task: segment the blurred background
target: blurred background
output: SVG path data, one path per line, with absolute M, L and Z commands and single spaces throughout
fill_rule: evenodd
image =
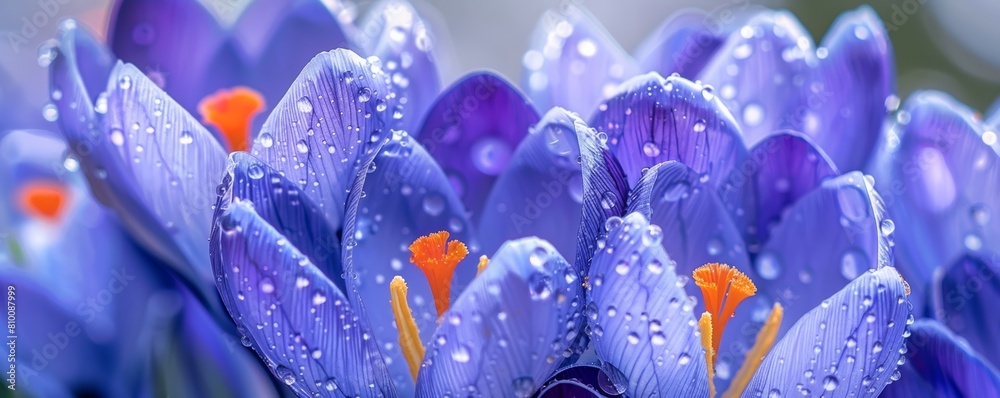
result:
M 625 50 L 632 52 L 646 36 L 675 11 L 685 8 L 700 8 L 710 13 L 748 7 L 784 8 L 793 12 L 819 42 L 834 19 L 842 12 L 866 3 L 874 7 L 886 25 L 894 47 L 900 96 L 904 98 L 915 89 L 938 89 L 946 91 L 974 108 L 985 111 L 1000 93 L 1000 25 L 994 19 L 1000 12 L 1000 0 L 945 0 L 827 1 L 751 0 L 516 0 L 494 1 L 470 0 L 415 0 L 418 11 L 431 23 L 438 39 L 444 83 L 448 84 L 472 69 L 493 69 L 515 82 L 520 82 L 521 61 L 536 23 L 546 9 L 574 4 L 590 10 Z M 35 0 L 7 0 L 0 15 L 0 29 L 5 40 L 0 46 L 0 67 L 14 82 L 19 92 L 0 94 L 0 105 L 4 98 L 21 98 L 40 110 L 36 113 L 18 115 L 22 120 L 0 122 L 0 126 L 15 127 L 45 126 L 40 112 L 45 100 L 46 72 L 37 63 L 37 48 L 55 35 L 58 20 L 73 16 L 101 35 L 106 29 L 112 0 L 51 0 L 60 6 L 55 16 L 41 24 L 31 18 L 43 7 Z M 352 7 L 353 15 L 363 15 L 376 1 L 362 0 Z M 201 0 L 211 7 L 210 2 L 222 2 L 239 9 L 252 0 Z

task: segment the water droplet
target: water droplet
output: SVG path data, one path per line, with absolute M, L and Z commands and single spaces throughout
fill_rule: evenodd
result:
M 549 276 L 540 272 L 534 272 L 529 278 L 529 292 L 532 299 L 537 301 L 546 299 L 552 294 L 552 282 Z
M 272 135 L 270 133 L 264 132 L 266 133 L 262 133 L 258 138 L 258 141 L 262 147 L 267 148 L 273 147 L 272 146 L 274 142 Z
M 531 397 L 535 389 L 534 386 L 534 379 L 530 376 L 524 376 L 516 378 L 512 382 L 512 389 L 516 398 L 526 398 Z
M 474 144 L 470 151 L 470 155 L 474 166 L 483 173 L 489 175 L 497 175 L 504 170 L 510 160 L 512 153 L 510 146 L 504 141 L 491 137 L 481 139 Z
M 130 76 L 123 76 L 119 79 L 118 83 L 118 87 L 123 90 L 127 90 L 131 88 L 132 84 L 132 80 Z
M 758 274 L 763 278 L 769 280 L 774 280 L 781 274 L 781 265 L 779 259 L 772 253 L 766 252 L 760 254 L 757 258 L 755 263 Z
M 663 196 L 663 200 L 670 202 L 675 202 L 687 197 L 690 190 L 690 184 L 684 181 L 680 181 L 673 184 L 665 189 Z
M 42 115 L 45 120 L 50 122 L 54 122 L 58 119 L 59 115 L 58 108 L 53 104 L 50 103 L 43 106 L 42 111 Z
M 314 293 L 312 300 L 313 305 L 320 305 L 326 302 L 327 300 L 326 295 L 322 292 L 318 291 Z
M 297 107 L 299 111 L 305 113 L 309 113 L 313 112 L 313 105 L 310 99 L 304 96 L 299 99 L 296 103 Z
M 617 264 L 615 268 L 616 273 L 620 275 L 625 275 L 629 272 L 630 268 L 630 267 L 629 263 L 625 260 L 620 260 Z
M 966 235 L 963 241 L 966 248 L 973 251 L 979 251 L 982 247 L 982 241 L 980 237 L 973 233 L 971 233 Z
M 844 252 L 841 258 L 841 272 L 844 277 L 849 280 L 854 280 L 869 268 L 869 260 L 866 253 L 857 248 L 851 248 Z
M 754 103 L 750 103 L 743 107 L 743 122 L 748 127 L 756 127 L 761 125 L 765 118 L 765 113 L 764 109 L 761 105 Z
M 990 216 L 989 209 L 987 205 L 981 203 L 971 206 L 970 211 L 970 216 L 974 223 L 980 226 L 985 226 L 989 220 Z
M 699 119 L 693 126 L 693 131 L 696 132 L 704 132 L 706 128 L 706 121 L 703 119 Z
M 655 157 L 659 156 L 661 151 L 659 146 L 653 141 L 647 141 L 643 146 L 643 153 L 648 157 Z
M 304 140 L 299 140 L 296 144 L 296 150 L 300 153 L 304 154 L 308 153 L 309 149 L 309 146 L 307 142 L 303 139 Z
M 359 89 L 357 98 L 359 102 L 363 102 L 361 103 L 367 102 L 371 99 L 372 95 L 372 90 L 367 87 L 363 87 Z
M 705 100 L 707 100 L 711 101 L 715 97 L 714 95 L 714 91 L 713 87 L 709 85 L 705 85 L 702 90 L 702 95 Z
M 533 266 L 537 268 L 542 268 L 548 260 L 550 256 L 549 252 L 543 247 L 536 247 L 529 255 L 529 263 Z
M 291 385 L 296 382 L 296 378 L 292 370 L 286 367 L 280 365 L 275 368 L 275 374 L 287 385 Z
M 263 177 L 264 173 L 263 169 L 260 165 L 256 164 L 251 164 L 247 170 L 247 175 L 252 179 L 259 179 Z
M 260 283 L 260 288 L 263 293 L 269 294 L 274 292 L 275 288 L 275 287 L 272 281 L 268 278 L 264 278 Z
M 663 232 L 660 226 L 655 225 L 651 225 L 643 231 L 642 238 L 642 243 L 646 246 L 650 246 L 657 245 L 661 243 L 663 239 Z
M 657 259 L 653 259 L 647 264 L 647 268 L 650 272 L 654 274 L 658 274 L 662 273 L 663 269 L 663 265 L 661 261 Z
M 444 197 L 440 193 L 432 192 L 425 195 L 422 202 L 423 210 L 428 214 L 435 217 L 439 215 L 444 211 L 445 207 L 445 201 Z
M 681 365 L 686 365 L 690 363 L 691 359 L 690 355 L 686 353 L 682 353 L 678 358 L 678 364 Z
M 880 226 L 881 232 L 884 236 L 888 236 L 892 234 L 895 230 L 895 226 L 894 222 L 890 219 L 885 219 L 881 221 Z
M 470 353 L 468 348 L 464 344 L 459 344 L 451 353 L 451 357 L 455 362 L 462 363 L 467 363 L 470 359 Z
M 193 143 L 194 139 L 192 133 L 189 131 L 183 131 L 180 135 L 178 139 L 179 143 L 183 145 L 188 145 L 192 143 Z
M 610 210 L 616 207 L 617 197 L 614 193 L 610 191 L 605 191 L 601 196 L 601 206 L 606 210 Z

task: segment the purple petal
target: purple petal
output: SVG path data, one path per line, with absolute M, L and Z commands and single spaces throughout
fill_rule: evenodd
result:
M 647 222 L 640 213 L 632 213 L 623 220 L 616 217 L 608 220 L 608 236 L 604 250 L 599 250 L 593 260 L 589 275 L 589 283 L 593 286 L 585 312 L 591 321 L 588 327 L 598 356 L 606 362 L 604 367 L 613 380 L 622 380 L 620 392 L 638 397 L 660 394 L 664 396 L 706 396 L 708 385 L 705 358 L 690 301 L 667 254 L 655 239 L 658 229 Z
M 216 232 L 212 238 L 212 260 L 220 293 L 241 334 L 268 365 L 272 373 L 300 395 L 325 394 L 337 390 L 346 395 L 365 395 L 374 394 L 394 396 L 395 392 L 374 339 L 363 338 L 369 331 L 359 319 L 364 314 L 355 311 L 344 295 L 315 265 L 276 230 L 259 217 L 250 203 L 239 201 L 220 211 Z
M 203 76 L 210 74 L 222 75 L 211 70 L 231 71 L 230 65 L 243 66 L 239 58 L 218 59 L 217 55 L 227 40 L 227 33 L 203 4 L 189 0 L 134 0 L 130 1 L 119 1 L 112 14 L 108 37 L 108 41 L 113 52 L 124 61 L 134 64 L 142 72 L 155 77 L 154 81 L 190 112 L 196 112 L 198 101 L 222 87 L 218 82 L 206 81 Z M 177 21 L 184 21 L 184 29 L 177 29 Z
M 341 259 L 342 252 L 340 238 L 341 227 L 329 224 L 317 204 L 303 192 L 299 185 L 288 180 L 269 166 L 246 152 L 235 152 L 230 155 L 229 164 L 221 184 L 219 201 L 215 207 L 219 209 L 226 208 L 235 201 L 245 201 L 254 204 L 255 211 L 263 220 L 273 227 L 323 272 L 342 292 L 345 288 Z
M 876 271 L 866 272 L 797 321 L 783 338 L 768 352 L 743 394 L 758 396 L 765 394 L 828 394 L 838 396 L 862 393 L 866 396 L 877 396 L 885 386 L 899 376 L 893 376 L 903 351 L 908 326 L 913 322 L 902 278 L 894 267 L 883 267 Z M 786 311 L 783 323 L 796 318 Z
M 753 147 L 744 162 L 736 168 L 722 185 L 720 195 L 726 203 L 730 216 L 738 226 L 752 252 L 759 252 L 760 247 L 769 240 L 771 230 L 780 220 L 785 211 L 802 197 L 820 186 L 823 181 L 838 174 L 837 169 L 823 151 L 815 146 L 809 138 L 797 132 L 785 131 L 768 137 Z
M 921 92 L 912 94 L 896 117 L 896 123 L 887 129 L 874 169 L 877 185 L 896 223 L 896 240 L 901 254 L 900 269 L 915 288 L 923 288 L 930 280 L 934 269 L 951 263 L 963 255 L 1000 252 L 1000 219 L 992 215 L 1000 206 L 997 200 L 1000 189 L 1000 160 L 995 132 L 990 132 L 972 111 L 946 94 L 935 92 Z
M 907 340 L 906 364 L 900 368 L 909 370 L 897 381 L 887 387 L 882 397 L 909 397 L 926 395 L 933 391 L 933 396 L 946 397 L 1000 397 L 1000 377 L 995 368 L 971 349 L 957 336 L 948 331 L 946 327 L 934 321 L 921 319 L 909 327 L 910 335 Z
M 303 69 L 317 54 L 339 48 L 350 49 L 349 41 L 337 18 L 322 0 L 273 0 L 260 2 L 252 2 L 237 23 L 232 38 L 238 40 L 239 48 L 245 56 L 248 81 L 244 83 L 259 91 L 268 103 L 277 105 L 271 108 L 279 112 L 282 108 L 279 102 L 297 79 Z M 205 84 L 211 84 L 208 79 L 218 78 L 219 74 L 210 72 L 206 76 Z
M 393 110 L 393 118 L 396 128 L 417 135 L 425 116 L 441 89 L 441 83 L 435 59 L 434 49 L 435 41 L 428 27 L 410 3 L 400 0 L 389 0 L 378 3 L 374 9 L 369 11 L 367 18 L 362 24 L 360 38 L 364 39 L 366 52 L 378 57 L 382 63 L 382 68 L 390 75 L 394 92 L 398 95 L 399 108 Z
M 470 389 L 506 397 L 529 397 L 557 369 L 563 357 L 570 355 L 572 346 L 584 321 L 579 310 L 583 296 L 582 288 L 572 266 L 548 243 L 535 237 L 505 243 L 491 259 L 489 265 L 466 289 L 444 315 L 427 352 L 417 380 L 417 396 L 456 396 L 466 394 Z
M 577 129 L 577 135 L 580 152 L 581 169 L 583 184 L 582 222 L 579 226 L 577 237 L 576 259 L 574 265 L 581 278 L 588 275 L 592 259 L 599 246 L 599 242 L 608 234 L 605 225 L 607 219 L 624 215 L 629 189 L 626 178 L 621 166 L 612 154 L 601 134 L 592 129 Z
M 523 58 L 522 86 L 539 109 L 562 107 L 585 116 L 592 114 L 600 102 L 611 97 L 619 84 L 636 75 L 639 71 L 635 61 L 618 44 L 588 11 L 571 5 L 558 12 L 549 11 L 541 17 L 536 27 L 530 48 Z
M 566 233 L 567 227 L 581 225 L 583 190 L 581 166 L 577 161 L 580 156 L 579 134 L 587 134 L 590 129 L 576 115 L 561 108 L 552 108 L 542 119 L 516 149 L 510 164 L 499 178 L 487 201 L 478 225 L 483 226 L 479 231 L 485 253 L 493 251 L 506 241 L 530 235 L 539 237 L 548 241 L 561 253 L 569 256 L 576 251 L 576 235 Z
M 715 184 L 719 184 L 746 155 L 739 127 L 711 89 L 677 76 L 672 76 L 665 79 L 654 72 L 628 80 L 616 95 L 601 106 L 589 125 L 607 134 L 608 143 L 616 157 L 621 163 L 631 186 L 641 178 L 641 170 L 667 160 L 676 160 L 686 165 Z
M 368 62 L 349 50 L 336 50 L 317 55 L 305 68 L 265 122 L 261 133 L 254 141 L 252 153 L 300 187 L 318 206 L 332 226 L 342 226 L 347 194 L 353 184 L 355 174 L 361 165 L 376 153 L 377 149 L 389 136 L 386 100 L 390 94 L 387 77 Z
M 466 216 L 464 208 L 441 169 L 424 149 L 404 132 L 396 132 L 391 140 L 383 147 L 366 173 L 358 203 L 349 208 L 346 219 L 351 224 L 344 227 L 345 235 L 353 238 L 351 254 L 356 258 L 349 280 L 367 308 L 375 341 L 385 344 L 392 343 L 390 348 L 383 348 L 383 355 L 392 360 L 387 366 L 399 394 L 405 396 L 413 394 L 413 378 L 402 352 L 398 345 L 399 333 L 395 326 L 389 294 L 389 283 L 396 274 L 407 280 L 412 312 L 422 336 L 422 341 L 429 341 L 436 327 L 437 315 L 430 286 L 423 271 L 408 261 L 410 256 L 409 245 L 419 237 L 440 231 L 449 231 L 450 239 L 462 241 L 469 247 L 472 254 L 456 267 L 452 280 L 452 296 L 457 297 L 459 292 L 472 281 L 476 274 L 476 262 L 480 254 L 472 225 Z
M 883 203 L 866 178 L 858 171 L 823 181 L 821 186 L 801 198 L 785 212 L 781 220 L 771 231 L 771 237 L 754 260 L 752 278 L 757 284 L 760 293 L 783 304 L 786 319 L 797 319 L 836 291 L 844 283 L 851 281 L 870 270 L 891 267 L 893 263 L 890 241 L 892 221 L 887 219 Z M 781 330 L 788 330 L 787 322 Z
M 682 275 L 689 275 L 696 268 L 707 263 L 725 263 L 746 272 L 750 269 L 749 259 L 741 236 L 729 217 L 712 184 L 701 182 L 698 175 L 685 165 L 672 161 L 668 161 L 649 168 L 632 190 L 627 213 L 638 212 L 661 230 L 655 237 L 662 245 L 676 265 L 675 272 Z M 697 295 L 700 291 L 692 285 L 687 294 Z
M 794 16 L 786 11 L 765 11 L 757 14 L 743 27 L 731 34 L 714 59 L 705 66 L 698 78 L 716 88 L 718 95 L 741 123 L 747 145 L 754 145 L 775 130 L 781 128 L 788 128 L 812 134 L 823 124 L 814 125 L 805 119 L 810 109 L 802 106 L 809 95 L 825 99 L 822 84 L 810 85 L 811 69 L 817 62 L 810 36 Z
M 635 52 L 642 71 L 654 71 L 662 75 L 677 73 L 683 77 L 691 79 L 696 78 L 700 71 L 714 56 L 725 40 L 725 31 L 714 23 L 710 16 L 700 11 L 682 10 L 674 14 L 655 30 L 653 34 L 646 38 Z
M 501 77 L 487 72 L 479 72 L 464 77 L 445 91 L 429 111 L 417 138 L 420 143 L 442 167 L 472 217 L 478 218 L 490 191 L 500 173 L 506 168 L 512 157 L 514 150 L 539 118 L 536 111 L 520 92 Z
M 997 262 L 998 256 L 992 253 L 989 257 L 963 256 L 949 266 L 940 268 L 936 274 L 931 290 L 932 296 L 931 308 L 935 318 L 952 330 L 957 335 L 965 339 L 970 346 L 993 364 L 1000 363 L 1000 351 L 996 344 L 996 337 L 1000 331 L 1000 322 L 993 316 L 995 304 L 1000 298 L 1000 266 Z
M 819 92 L 806 97 L 805 106 L 818 114 L 819 132 L 812 134 L 814 140 L 842 170 L 856 170 L 865 166 L 875 146 L 888 108 L 898 106 L 898 99 L 895 95 L 895 66 L 892 47 L 887 33 L 880 18 L 871 7 L 866 5 L 842 14 L 837 19 L 824 38 L 817 53 L 825 56 L 815 71 L 816 79 L 822 87 Z M 810 131 L 808 125 L 804 124 L 805 131 Z
M 573 365 L 562 369 L 552 375 L 536 395 L 537 398 L 558 397 L 617 397 L 622 395 L 621 386 L 616 384 L 617 380 L 612 380 L 601 367 L 613 372 L 613 368 L 608 365 Z

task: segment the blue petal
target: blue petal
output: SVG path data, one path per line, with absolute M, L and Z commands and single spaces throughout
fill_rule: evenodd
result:
M 602 105 L 589 124 L 608 135 L 608 144 L 628 175 L 630 186 L 639 180 L 643 169 L 668 160 L 680 161 L 717 185 L 743 160 L 746 154 L 739 127 L 723 104 L 716 97 L 712 89 L 677 76 L 671 76 L 665 79 L 653 72 L 630 80 L 621 87 L 619 93 Z
M 205 81 L 204 76 L 214 70 L 230 71 L 229 65 L 235 64 L 242 70 L 242 60 L 234 56 L 224 62 L 218 62 L 217 55 L 226 40 L 226 33 L 206 6 L 196 1 L 184 0 L 134 0 L 118 2 L 111 16 L 108 37 L 109 46 L 123 61 L 135 64 L 139 70 L 154 76 L 161 87 L 190 112 L 196 112 L 198 102 L 205 96 L 223 87 L 219 82 Z M 184 29 L 177 29 L 177 21 L 184 21 Z M 225 11 L 231 15 L 236 10 L 230 6 Z M 226 3 L 212 3 L 224 8 Z
M 588 326 L 598 357 L 610 364 L 611 374 L 619 373 L 627 382 L 624 392 L 630 396 L 640 397 L 656 395 L 669 396 L 706 396 L 708 385 L 705 357 L 692 310 L 693 306 L 683 288 L 684 283 L 675 272 L 668 255 L 656 241 L 657 229 L 649 224 L 640 213 L 632 213 L 624 219 L 614 218 L 608 220 L 609 231 L 605 249 L 598 251 L 593 260 L 588 282 L 593 286 L 585 312 L 592 322 Z
M 817 53 L 825 56 L 814 71 L 816 82 L 821 85 L 819 92 L 813 92 L 806 96 L 804 106 L 810 110 L 805 112 L 799 111 L 798 115 L 816 112 L 818 119 L 814 121 L 805 116 L 801 127 L 811 134 L 816 144 L 823 149 L 841 170 L 858 170 L 866 165 L 875 147 L 887 110 L 899 105 L 895 93 L 895 66 L 891 42 L 879 15 L 869 6 L 865 5 L 855 10 L 842 13 L 833 24 L 824 38 Z M 810 123 L 817 123 L 818 130 L 810 129 Z
M 919 92 L 911 95 L 897 115 L 895 124 L 887 128 L 878 157 L 873 168 L 878 188 L 896 222 L 896 241 L 901 254 L 900 269 L 915 288 L 922 290 L 929 282 L 935 269 L 950 264 L 964 254 L 1000 253 L 1000 218 L 994 214 L 1000 207 L 997 194 L 1000 190 L 1000 158 L 995 132 L 990 133 L 973 111 L 946 94 L 937 92 Z
M 562 107 L 585 116 L 592 114 L 600 102 L 612 96 L 619 84 L 636 75 L 639 71 L 635 61 L 618 44 L 590 13 L 571 4 L 559 12 L 549 11 L 541 17 L 535 29 L 530 49 L 523 57 L 522 86 L 539 109 L 548 109 L 552 107 Z
M 231 38 L 238 40 L 239 48 L 245 56 L 249 81 L 245 83 L 262 93 L 268 103 L 278 105 L 272 108 L 278 112 L 282 109 L 279 101 L 286 96 L 286 91 L 297 81 L 300 71 L 319 53 L 340 48 L 351 49 L 349 41 L 337 18 L 322 0 L 275 0 L 260 2 L 252 2 L 240 17 Z M 211 84 L 210 80 L 218 77 L 219 73 L 210 73 L 205 76 L 205 84 Z
M 446 90 L 439 98 L 427 115 L 419 134 L 414 136 L 442 167 L 472 217 L 477 218 L 497 177 L 507 166 L 516 147 L 528 133 L 530 127 L 538 121 L 539 117 L 536 111 L 521 93 L 500 76 L 487 72 L 478 72 L 466 76 Z
M 892 266 L 893 262 L 890 242 L 892 221 L 887 219 L 883 203 L 866 178 L 858 171 L 823 181 L 820 187 L 805 195 L 787 210 L 781 220 L 771 231 L 771 238 L 755 257 L 752 275 L 761 293 L 784 304 L 785 319 L 797 319 L 836 291 L 841 284 L 853 280 L 867 271 Z M 788 330 L 787 323 L 781 330 Z
M 250 203 L 239 201 L 220 211 L 216 231 L 212 238 L 212 260 L 220 293 L 240 332 L 269 367 L 273 374 L 301 395 L 326 394 L 336 390 L 345 395 L 382 395 L 395 396 L 395 392 L 375 341 L 359 318 L 365 316 L 353 308 L 341 291 L 282 235 L 258 216 Z
M 893 375 L 902 356 L 908 326 L 913 322 L 902 278 L 894 267 L 884 267 L 876 271 L 866 272 L 797 321 L 787 333 L 764 358 L 762 363 L 745 390 L 743 395 L 758 396 L 765 394 L 829 394 L 834 397 L 861 393 L 865 396 L 877 396 L 887 384 L 899 377 Z M 786 312 L 784 319 L 796 319 Z
M 1000 323 L 994 315 L 994 308 L 1000 297 L 1000 266 L 997 262 L 997 254 L 986 256 L 963 256 L 949 266 L 940 268 L 937 272 L 931 290 L 932 295 L 931 309 L 936 319 L 966 340 L 971 347 L 995 365 L 1000 362 L 1000 351 L 996 344 L 996 336 L 1000 335 Z
M 409 3 L 402 0 L 385 0 L 376 5 L 361 24 L 359 40 L 368 53 L 381 59 L 383 70 L 390 75 L 394 92 L 398 95 L 399 109 L 393 109 L 394 128 L 417 134 L 425 115 L 441 89 L 441 83 L 435 59 L 434 50 L 435 42 L 429 28 Z
M 353 183 L 356 172 L 364 162 L 375 154 L 377 149 L 389 136 L 387 100 L 391 94 L 387 78 L 379 69 L 349 50 L 336 50 L 317 55 L 304 69 L 268 118 L 253 144 L 252 153 L 300 187 L 319 207 L 332 226 L 342 225 L 347 194 Z
M 695 268 L 708 263 L 725 263 L 744 271 L 749 270 L 749 261 L 742 238 L 727 214 L 712 184 L 701 182 L 698 175 L 685 165 L 671 160 L 649 168 L 632 190 L 627 213 L 638 212 L 661 230 L 656 239 L 661 241 L 664 248 L 676 265 L 675 273 L 688 276 Z M 688 294 L 698 294 L 697 288 L 692 286 Z
M 341 259 L 342 252 L 340 238 L 342 227 L 330 225 L 319 208 L 302 190 L 298 185 L 288 180 L 272 168 L 253 156 L 244 152 L 235 152 L 230 155 L 229 165 L 220 187 L 220 200 L 216 207 L 225 209 L 235 201 L 247 201 L 254 204 L 255 210 L 262 219 L 273 227 L 314 264 L 343 292 L 345 288 Z
M 397 344 L 399 336 L 394 320 L 389 294 L 389 283 L 396 274 L 407 280 L 412 311 L 424 341 L 429 341 L 436 325 L 437 315 L 430 286 L 423 271 L 408 261 L 410 254 L 408 247 L 417 237 L 440 231 L 448 231 L 452 238 L 466 243 L 472 255 L 456 267 L 452 282 L 453 298 L 472 280 L 476 273 L 476 262 L 479 256 L 473 228 L 465 213 L 464 207 L 453 191 L 444 173 L 425 150 L 404 132 L 397 132 L 381 150 L 366 174 L 358 203 L 348 210 L 345 237 L 350 233 L 353 255 L 356 260 L 348 280 L 366 306 L 375 340 L 386 345 L 382 352 L 388 360 L 388 368 L 399 394 L 404 396 L 413 394 L 413 378 L 402 352 Z
M 591 129 L 576 130 L 578 138 L 583 186 L 582 222 L 579 226 L 577 237 L 576 259 L 573 264 L 581 278 L 588 275 L 592 258 L 606 235 L 605 223 L 609 218 L 624 216 L 629 189 L 625 173 L 607 145 L 606 136 Z
M 745 161 L 734 170 L 722 186 L 720 194 L 726 204 L 730 216 L 737 225 L 752 253 L 758 253 L 761 246 L 769 240 L 772 228 L 778 223 L 788 207 L 816 188 L 827 178 L 838 175 L 837 169 L 823 151 L 815 146 L 808 137 L 794 131 L 783 131 L 768 137 L 753 147 Z
M 417 396 L 439 397 L 464 395 L 471 391 L 510 397 L 529 397 L 557 369 L 563 357 L 571 355 L 571 346 L 584 322 L 579 311 L 583 297 L 582 287 L 571 265 L 548 243 L 535 237 L 505 243 L 491 259 L 489 265 L 468 287 L 445 314 L 428 349 L 417 379 Z
M 680 10 L 664 22 L 648 37 L 644 40 L 635 53 L 642 71 L 654 71 L 662 75 L 677 73 L 681 76 L 690 79 L 696 78 L 700 71 L 715 55 L 725 41 L 726 36 L 722 26 L 716 26 L 713 22 L 721 25 L 721 21 L 716 21 L 702 11 Z
M 775 130 L 781 128 L 788 128 L 812 134 L 818 128 L 824 126 L 811 124 L 798 112 L 807 113 L 810 109 L 804 106 L 806 97 L 810 95 L 825 99 L 822 85 L 810 85 L 811 69 L 817 62 L 810 36 L 793 15 L 786 11 L 765 11 L 757 14 L 744 26 L 731 34 L 714 59 L 705 66 L 698 78 L 718 89 L 717 94 L 740 121 L 747 145 L 754 145 Z M 806 123 L 812 128 L 802 129 Z
M 566 233 L 567 227 L 581 225 L 583 190 L 581 166 L 578 160 L 580 156 L 579 135 L 590 131 L 589 127 L 574 114 L 560 108 L 552 108 L 542 119 L 516 149 L 510 164 L 500 177 L 490 193 L 479 222 L 483 251 L 492 252 L 506 241 L 530 235 L 537 236 L 550 242 L 561 253 L 570 255 L 576 251 L 576 235 Z
M 906 364 L 900 367 L 907 370 L 900 379 L 886 388 L 882 397 L 909 397 L 926 395 L 933 391 L 934 396 L 943 397 L 1000 397 L 1000 377 L 995 368 L 971 349 L 957 336 L 948 331 L 946 327 L 934 321 L 922 319 L 909 326 L 910 336 L 907 341 Z

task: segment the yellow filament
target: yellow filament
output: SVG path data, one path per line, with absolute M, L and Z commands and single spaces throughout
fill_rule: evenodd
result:
M 748 352 L 742 365 L 725 393 L 723 393 L 723 398 L 732 398 L 740 396 L 761 364 L 765 356 L 771 349 L 776 339 L 783 315 L 783 308 L 779 303 L 775 303 L 768 317 L 756 338 L 754 345 Z
M 714 369 L 714 361 L 715 353 L 713 343 L 713 328 L 712 315 L 708 312 L 704 312 L 699 321 L 699 326 L 701 333 L 701 343 L 705 351 L 705 357 L 707 368 L 708 377 L 709 397 L 714 398 L 716 393 L 715 391 L 714 378 L 715 374 Z
M 407 301 L 407 287 L 403 278 L 396 275 L 390 284 L 391 298 L 391 302 L 393 313 L 399 334 L 399 342 L 401 350 L 406 360 L 414 380 L 416 380 L 419 372 L 420 365 L 425 353 L 425 348 L 420 340 L 419 332 L 418 328 Z
M 479 262 L 477 268 L 477 276 L 483 272 L 487 267 L 489 263 L 489 259 L 486 255 L 482 255 L 479 259 Z

